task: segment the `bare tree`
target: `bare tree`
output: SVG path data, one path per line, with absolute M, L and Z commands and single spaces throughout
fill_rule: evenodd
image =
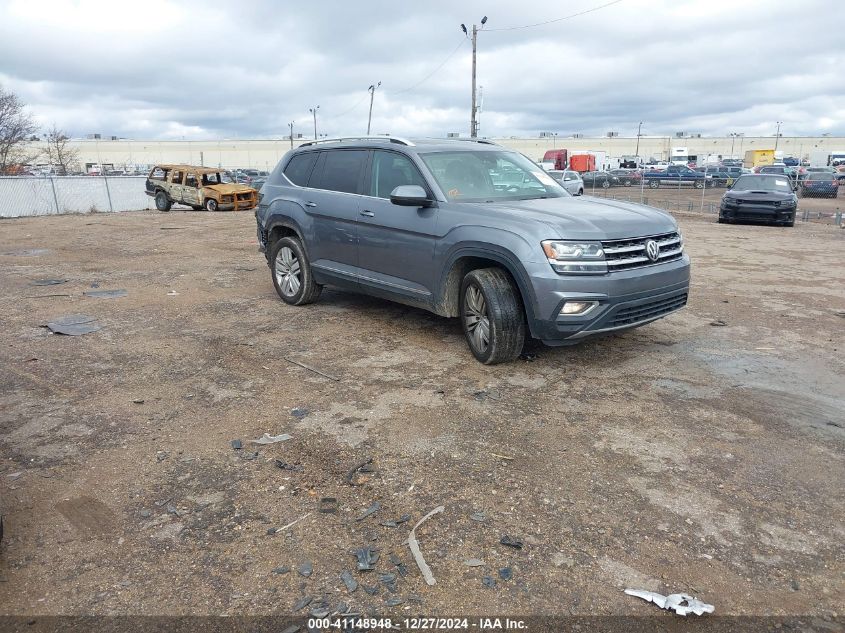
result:
M 49 164 L 56 169 L 59 175 L 66 175 L 71 169 L 69 168 L 78 164 L 78 151 L 68 144 L 69 136 L 59 129 L 53 124 L 52 129 L 47 132 L 46 139 L 46 154 Z
M 26 153 L 26 144 L 36 130 L 35 124 L 30 114 L 25 110 L 24 105 L 15 94 L 4 90 L 0 86 L 0 174 L 6 173 L 11 167 L 27 162 L 29 158 Z

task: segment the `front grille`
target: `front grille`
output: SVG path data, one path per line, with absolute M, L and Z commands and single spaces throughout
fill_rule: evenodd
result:
M 639 305 L 621 309 L 613 315 L 613 318 L 608 322 L 606 327 L 622 327 L 665 315 L 681 308 L 687 303 L 687 293 L 684 294 L 662 299 Z
M 762 207 L 775 207 L 780 206 L 780 201 L 758 200 L 746 200 L 738 199 L 735 201 L 737 205 L 746 205 Z
M 607 241 L 603 241 L 602 245 L 609 272 L 625 270 L 663 263 L 679 259 L 683 256 L 683 245 L 679 233 L 674 232 L 648 237 L 635 238 Z M 646 243 L 650 240 L 654 240 L 660 248 L 657 261 L 653 261 L 646 255 Z

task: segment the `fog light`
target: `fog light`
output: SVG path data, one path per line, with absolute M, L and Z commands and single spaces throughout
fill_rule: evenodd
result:
M 595 301 L 568 301 L 563 304 L 560 314 L 570 316 L 577 315 L 581 315 L 585 314 L 594 308 L 599 303 Z

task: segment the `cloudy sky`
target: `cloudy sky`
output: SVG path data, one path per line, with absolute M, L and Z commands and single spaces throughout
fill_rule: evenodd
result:
M 310 108 L 318 105 L 318 133 L 357 134 L 366 132 L 370 83 L 383 82 L 375 96 L 372 131 L 414 136 L 469 132 L 471 46 L 459 27 L 489 17 L 479 37 L 478 84 L 484 88 L 479 133 L 488 136 L 536 135 L 540 132 L 634 135 L 641 120 L 644 134 L 656 135 L 676 132 L 774 134 L 776 121 L 783 121 L 783 135 L 845 134 L 845 39 L 841 6 L 829 0 L 621 0 L 587 14 L 528 28 L 513 28 L 550 21 L 607 4 L 610 0 L 487 2 L 365 0 L 275 1 L 153 0 L 0 0 L 0 86 L 17 93 L 44 127 L 55 124 L 77 137 L 93 132 L 139 139 L 195 139 L 284 137 L 292 120 L 295 132 L 314 135 Z

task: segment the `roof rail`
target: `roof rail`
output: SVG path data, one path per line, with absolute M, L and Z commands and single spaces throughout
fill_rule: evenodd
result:
M 409 146 L 414 146 L 414 143 L 409 140 L 400 137 L 388 136 L 371 135 L 369 136 L 355 136 L 328 138 L 310 141 L 300 144 L 300 147 L 305 146 L 309 146 L 324 143 L 352 141 L 387 141 L 398 144 Z

